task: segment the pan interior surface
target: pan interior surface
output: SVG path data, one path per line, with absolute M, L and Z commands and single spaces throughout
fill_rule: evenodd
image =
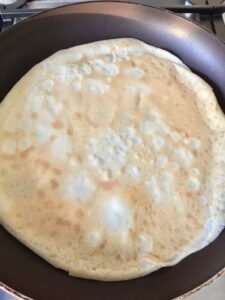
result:
M 166 33 L 172 35 L 173 39 L 163 39 L 163 34 L 157 35 L 151 32 L 150 22 L 156 26 L 156 19 L 162 14 L 167 16 L 167 22 L 173 21 L 181 25 L 182 29 L 193 33 L 192 43 L 199 52 L 204 51 L 199 47 L 200 41 L 196 39 L 201 36 L 201 43 L 212 45 L 207 53 L 207 57 L 213 56 L 216 50 L 222 53 L 224 46 L 212 36 L 200 28 L 174 15 L 153 8 L 139 7 L 138 13 L 135 5 L 123 4 L 115 4 L 96 3 L 67 7 L 54 10 L 43 15 L 43 21 L 41 15 L 31 19 L 28 28 L 28 20 L 1 36 L 6 51 L 15 38 L 26 38 L 23 29 L 27 27 L 27 33 L 38 30 L 42 27 L 41 21 L 49 25 L 49 34 L 57 24 L 56 19 L 65 21 L 64 29 L 70 29 L 70 34 L 66 31 L 67 38 L 62 35 L 58 38 L 54 37 L 51 45 L 47 50 L 44 46 L 47 39 L 47 33 L 37 37 L 34 43 L 42 45 L 40 53 L 35 53 L 29 61 L 26 56 L 29 49 L 25 49 L 23 58 L 21 52 L 11 49 L 7 54 L 11 54 L 12 62 L 11 71 L 14 63 L 18 58 L 23 62 L 21 70 L 16 71 L 9 81 L 1 81 L 4 86 L 1 96 L 4 96 L 11 86 L 34 64 L 55 51 L 73 45 L 111 37 L 121 37 L 128 36 L 137 37 L 148 43 L 170 50 L 180 56 L 191 68 L 198 59 L 195 68 L 197 72 L 203 74 L 208 81 L 213 83 L 218 95 L 224 93 L 220 78 L 223 69 L 219 64 L 223 65 L 223 61 L 218 63 L 218 74 L 210 74 L 206 67 L 206 61 L 199 59 L 198 53 L 184 50 L 182 43 L 185 39 L 179 38 L 168 26 Z M 132 286 L 127 283 L 95 283 L 78 279 L 68 278 L 63 272 L 55 270 L 47 265 L 39 258 L 35 256 L 17 242 L 10 238 L 2 228 L 1 243 L 10 248 L 15 246 L 20 257 L 24 257 L 24 261 L 35 269 L 41 271 L 34 274 L 27 268 L 22 271 L 27 282 L 37 282 L 40 287 L 45 279 L 61 283 L 64 291 L 70 298 L 74 293 L 74 282 L 77 282 L 76 294 L 81 295 L 79 298 L 92 296 L 100 288 L 102 297 L 108 295 L 109 289 L 112 289 L 112 298 L 119 292 L 125 297 L 129 293 L 131 299 L 136 299 L 138 295 L 143 294 L 143 299 L 147 299 L 147 293 L 155 294 L 155 299 L 165 299 L 165 293 L 169 299 L 184 293 L 201 283 L 224 267 L 223 257 L 215 254 L 224 248 L 224 234 L 211 245 L 202 251 L 188 258 L 174 268 L 165 269 L 143 279 L 134 280 Z M 7 262 L 3 258 L 4 272 L 1 277 L 6 284 L 34 298 L 42 298 L 42 291 L 33 285 L 14 282 L 11 277 L 5 273 L 6 269 L 11 272 Z M 20 262 L 10 250 L 9 256 L 18 272 L 21 266 Z M 86 21 L 92 24 L 90 33 L 86 32 L 78 33 L 80 29 Z M 58 300 L 60 294 L 56 291 L 45 286 L 45 292 Z M 126 7 L 130 18 L 125 17 L 121 11 L 121 7 Z M 166 292 L 159 294 L 161 282 L 165 283 Z M 111 24 L 117 21 L 118 26 L 113 31 Z M 172 40 L 177 40 L 177 50 L 172 45 Z M 207 260 L 211 262 L 212 269 L 208 270 Z M 71 7 L 76 17 L 70 18 Z M 6 74 L 11 69 L 5 65 Z M 104 30 L 98 30 L 102 25 L 104 21 Z M 166 283 L 170 278 L 170 286 Z M 220 97 L 220 103 L 225 99 Z M 2 59 L 1 64 L 4 68 L 4 63 Z M 180 283 L 176 284 L 179 277 Z
M 222 231 L 225 218 L 223 214 L 223 154 L 225 146 L 225 118 L 210 87 L 202 79 L 191 72 L 179 59 L 168 52 L 134 39 L 123 38 L 100 41 L 59 51 L 34 67 L 13 87 L 1 104 L 0 111 L 0 159 L 3 177 L 0 182 L 0 219 L 3 226 L 18 239 L 56 267 L 67 271 L 74 276 L 108 281 L 123 280 L 144 276 L 162 267 L 175 265 L 185 257 L 203 248 L 213 241 Z

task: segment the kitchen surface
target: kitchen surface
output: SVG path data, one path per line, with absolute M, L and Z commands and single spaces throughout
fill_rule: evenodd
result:
M 221 5 L 225 5 L 225 1 L 208 0 L 206 1 L 201 0 L 197 1 L 191 0 L 182 1 L 177 0 L 173 1 L 139 0 L 129 2 L 138 2 L 147 4 L 151 4 L 168 8 L 183 15 L 185 17 L 199 23 L 206 28 L 216 34 L 225 41 L 225 13 L 218 7 Z M 49 8 L 55 7 L 57 6 L 74 2 L 83 2 L 85 1 L 57 0 L 30 0 L 26 2 L 26 0 L 0 0 L 0 32 L 3 31 L 26 17 Z M 225 300 L 225 275 L 223 275 L 208 286 L 195 293 L 187 298 L 189 300 Z M 6 293 L 0 289 L 0 300 L 15 300 L 16 298 Z M 202 7 L 205 5 L 204 10 Z
M 224 300 L 225 298 L 225 276 L 222 276 L 222 277 L 216 280 L 207 287 L 203 288 L 199 291 L 187 299 L 190 300 Z

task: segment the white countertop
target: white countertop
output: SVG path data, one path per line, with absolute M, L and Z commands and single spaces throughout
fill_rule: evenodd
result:
M 225 275 L 220 278 L 216 280 L 211 284 L 209 286 L 202 289 L 200 291 L 196 293 L 192 296 L 187 299 L 188 300 L 225 300 Z

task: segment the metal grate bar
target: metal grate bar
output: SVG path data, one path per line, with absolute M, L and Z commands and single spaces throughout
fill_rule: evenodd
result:
M 162 6 L 162 8 L 181 14 L 183 14 L 188 18 L 192 19 L 196 21 L 212 31 L 217 34 L 224 38 L 224 33 L 221 36 L 221 31 L 224 32 L 225 25 L 220 22 L 218 25 L 214 25 L 214 21 L 215 16 L 220 16 L 225 12 L 225 5 L 198 5 L 188 6 L 178 5 L 174 6 L 170 5 Z M 51 1 L 51 7 L 47 8 L 43 7 L 43 8 L 0 8 L 0 31 L 1 31 L 8 27 L 15 22 L 22 19 L 36 14 L 45 11 L 50 8 L 57 7 L 68 4 L 71 4 L 71 0 L 62 0 L 61 2 Z M 137 2 L 137 0 L 129 0 L 129 2 Z M 85 2 L 85 0 L 80 1 L 75 3 Z M 139 0 L 141 4 L 143 0 Z M 198 16 L 197 20 L 194 19 Z M 218 17 L 216 19 L 218 22 Z M 220 29 L 222 25 L 224 26 Z M 214 28 L 218 26 L 219 28 Z
M 4 21 L 4 19 L 7 19 L 21 17 L 28 17 L 41 12 L 46 11 L 46 9 L 7 9 L 5 10 L 0 11 L 0 13 Z
M 199 6 L 195 5 L 197 6 L 164 6 L 161 8 L 167 9 L 174 12 L 181 13 L 196 13 L 213 14 L 224 13 L 225 11 L 225 5 L 209 6 L 208 5 L 204 6 Z M 0 14 L 4 16 L 9 18 L 12 17 L 26 17 L 43 11 L 47 9 L 26 9 L 20 8 L 18 9 L 8 9 L 0 10 Z M 70 2 L 61 2 L 61 5 L 70 4 L 72 3 Z

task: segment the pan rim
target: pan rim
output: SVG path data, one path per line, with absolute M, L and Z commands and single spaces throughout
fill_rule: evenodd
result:
M 138 5 L 140 7 L 145 7 L 162 11 L 176 16 L 183 19 L 183 20 L 188 21 L 204 30 L 205 31 L 218 41 L 225 45 L 225 41 L 221 38 L 213 33 L 202 25 L 192 20 L 189 20 L 183 16 L 179 15 L 179 14 L 169 10 L 159 7 L 151 5 L 138 3 L 139 2 L 134 2 L 113 0 L 113 1 L 90 0 L 83 2 L 79 2 L 63 5 L 45 10 L 29 17 L 8 28 L 3 32 L 0 33 L 0 41 L 2 37 L 10 31 L 13 30 L 19 26 L 28 22 L 32 19 L 39 18 L 46 16 L 53 11 L 59 10 L 63 8 L 74 6 L 82 6 L 94 4 L 102 5 L 111 4 L 115 4 L 123 6 L 125 4 L 129 6 L 134 7 Z M 217 279 L 222 277 L 225 273 L 225 267 L 224 267 L 214 275 L 210 278 L 195 288 L 186 293 L 181 295 L 173 300 L 181 300 L 194 294 L 204 288 L 208 286 L 212 283 Z M 29 297 L 18 292 L 12 288 L 0 281 L 0 289 L 19 299 L 24 300 L 34 300 Z M 112 15 L 106 12 L 105 15 Z M 102 12 L 99 13 L 102 14 Z
M 204 282 L 200 285 L 186 293 L 175 298 L 170 300 L 182 300 L 187 298 L 207 287 L 213 283 L 218 279 L 225 275 L 225 267 L 217 273 L 206 281 Z M 20 300 L 36 300 L 34 299 L 24 295 L 3 283 L 3 282 L 0 281 L 0 289 L 9 294 L 12 296 L 13 296 Z
M 23 24 L 30 21 L 30 19 L 42 17 L 43 15 L 53 11 L 71 6 L 85 5 L 89 5 L 93 3 L 96 4 L 101 5 L 113 3 L 121 5 L 126 4 L 130 6 L 135 6 L 146 7 L 158 10 L 174 15 L 179 18 L 181 18 L 186 21 L 188 21 L 204 30 L 205 31 L 220 42 L 225 45 L 225 41 L 219 36 L 218 36 L 202 25 L 193 20 L 188 19 L 183 16 L 179 14 L 164 8 L 152 5 L 144 4 L 136 2 L 130 2 L 127 0 L 121 0 L 123 1 L 115 0 L 108 0 L 110 1 L 105 0 L 101 1 L 102 0 L 87 0 L 89 1 L 83 0 L 77 0 L 81 2 L 79 2 L 62 5 L 44 10 L 26 18 L 26 19 L 20 21 L 12 26 L 11 26 L 2 32 L 0 32 L 0 38 L 5 35 L 8 31 L 14 30 L 15 27 L 20 26 L 20 24 Z

